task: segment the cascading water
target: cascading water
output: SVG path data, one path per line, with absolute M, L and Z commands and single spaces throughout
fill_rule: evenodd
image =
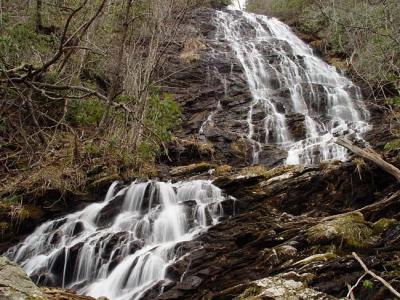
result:
M 158 182 L 135 183 L 117 192 L 118 183 L 112 184 L 103 202 L 90 205 L 83 210 L 43 224 L 38 228 L 20 244 L 8 250 L 6 256 L 20 264 L 34 281 L 41 284 L 71 288 L 81 293 L 97 297 L 104 296 L 110 299 L 138 299 L 147 290 L 166 277 L 167 267 L 177 259 L 175 248 L 181 242 L 190 240 L 210 226 L 217 223 L 223 214 L 222 201 L 229 199 L 209 181 L 199 180 L 174 184 Z
M 228 43 L 244 70 L 252 98 L 247 117 L 248 129 L 247 137 L 253 146 L 253 162 L 257 163 L 259 154 L 262 149 L 263 144 L 275 144 L 288 151 L 287 164 L 315 164 L 323 160 L 346 160 L 346 150 L 332 142 L 333 136 L 353 134 L 358 138 L 370 128 L 367 122 L 369 115 L 362 101 L 360 90 L 353 83 L 330 66 L 314 55 L 312 49 L 296 36 L 287 25 L 274 18 L 254 14 L 241 11 L 242 1 L 238 1 L 226 11 L 218 11 L 216 23 L 218 28 L 217 40 Z M 288 123 L 290 116 L 301 116 L 304 130 L 303 136 L 295 138 Z M 263 111 L 264 115 L 262 130 L 256 131 L 253 118 L 256 109 Z M 286 97 L 279 96 L 286 93 Z

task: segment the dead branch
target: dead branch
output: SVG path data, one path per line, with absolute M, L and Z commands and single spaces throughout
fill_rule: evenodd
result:
M 364 270 L 365 272 L 365 274 L 367 274 L 371 276 L 381 282 L 385 287 L 389 289 L 389 291 L 397 297 L 400 298 L 400 293 L 396 290 L 384 279 L 368 269 L 364 262 L 361 259 L 355 252 L 351 252 L 354 257 L 359 263 Z
M 128 35 L 130 21 L 132 13 L 133 0 L 126 0 L 126 4 L 124 20 L 121 27 L 122 31 L 118 51 L 116 64 L 112 74 L 110 89 L 107 99 L 107 104 L 103 115 L 99 124 L 99 128 L 103 127 L 108 117 L 112 103 L 114 99 L 117 95 L 117 88 L 119 79 L 119 75 L 121 71 L 122 67 L 122 63 L 123 57 L 125 50 L 125 46 Z
M 355 145 L 349 140 L 345 138 L 336 138 L 335 143 L 346 148 L 355 154 L 369 161 L 374 163 L 383 170 L 392 175 L 400 182 L 400 171 L 398 168 L 382 159 L 380 155 L 371 149 L 363 149 Z

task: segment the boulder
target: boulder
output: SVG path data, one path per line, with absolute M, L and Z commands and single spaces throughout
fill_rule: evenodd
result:
M 367 248 L 376 242 L 377 238 L 372 227 L 364 220 L 364 216 L 358 212 L 351 212 L 353 213 L 346 214 L 314 226 L 308 229 L 307 233 L 308 241 L 313 244 L 320 244 L 335 243 L 353 248 Z
M 62 289 L 54 288 L 44 288 L 42 289 L 45 294 L 47 298 L 45 299 L 54 300 L 95 300 L 95 298 L 88 296 L 78 295 L 75 291 L 71 290 Z M 97 300 L 107 300 L 109 299 L 105 297 L 101 297 L 96 299 Z
M 252 282 L 246 290 L 235 299 L 264 299 L 283 300 L 287 299 L 296 300 L 306 299 L 311 300 L 332 300 L 336 298 L 315 290 L 307 287 L 307 285 L 304 274 L 300 275 L 292 272 L 290 273 L 284 274 L 272 277 L 265 278 Z
M 29 278 L 23 269 L 16 264 L 5 257 L 0 257 L 0 299 L 19 300 L 29 299 L 34 300 L 43 300 L 48 298 L 44 294 Z

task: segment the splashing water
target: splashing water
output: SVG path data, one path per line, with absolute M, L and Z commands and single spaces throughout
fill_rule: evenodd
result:
M 314 55 L 312 49 L 296 36 L 288 26 L 276 19 L 237 10 L 239 5 L 231 6 L 229 10 L 217 12 L 217 39 L 228 42 L 237 58 L 243 67 L 252 98 L 247 117 L 248 130 L 247 137 L 253 145 L 253 162 L 257 163 L 263 144 L 273 143 L 288 151 L 287 164 L 316 164 L 323 160 L 346 160 L 346 150 L 332 142 L 333 136 L 352 134 L 361 139 L 361 134 L 369 129 L 368 120 L 369 114 L 363 103 L 360 90 L 349 80 L 337 72 L 335 68 L 330 66 Z M 303 120 L 304 136 L 295 137 L 288 123 L 290 116 L 301 116 Z M 256 109 L 264 112 L 262 133 L 256 131 L 253 118 Z M 286 97 L 279 96 L 286 93 Z
M 20 264 L 32 279 L 38 283 L 50 286 L 60 286 L 76 290 L 80 293 L 96 297 L 104 296 L 110 299 L 138 299 L 147 290 L 166 277 L 167 267 L 175 261 L 177 243 L 190 240 L 218 221 L 223 214 L 222 202 L 228 199 L 219 188 L 213 186 L 210 181 L 199 180 L 174 184 L 158 182 L 135 183 L 117 192 L 118 183 L 112 184 L 103 202 L 90 205 L 83 210 L 43 224 L 38 228 L 20 244 L 8 250 L 5 255 Z

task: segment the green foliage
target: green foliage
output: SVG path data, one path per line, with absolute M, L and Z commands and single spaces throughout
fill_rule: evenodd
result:
M 372 289 L 374 285 L 372 284 L 374 283 L 369 280 L 364 280 L 363 283 L 363 287 L 366 289 Z
M 389 151 L 398 150 L 400 149 L 400 140 L 394 140 L 396 141 L 392 141 L 385 144 L 384 149 L 385 151 Z
M 180 123 L 180 118 L 181 112 L 179 107 L 170 94 L 166 93 L 161 96 L 157 94 L 150 96 L 149 101 L 149 107 L 148 111 L 147 118 L 145 125 L 151 127 L 157 135 L 162 142 L 169 140 L 170 136 L 171 130 L 175 127 Z
M 397 107 L 400 107 L 400 96 L 396 96 L 398 97 L 394 97 L 386 99 L 386 104 L 389 105 Z
M 160 144 L 170 140 L 171 134 L 171 130 L 177 126 L 180 122 L 181 110 L 170 94 L 166 93 L 160 95 L 155 92 L 149 98 L 149 107 L 144 125 L 150 131 L 149 136 L 140 143 L 138 149 L 138 155 L 145 160 L 151 160 L 160 152 Z
M 288 15 L 294 14 L 298 14 L 298 13 L 303 11 L 304 7 L 305 7 L 306 1 L 302 0 L 287 0 L 285 1 L 274 1 L 271 8 L 275 13 L 282 14 L 290 14 Z
M 196 3 L 201 6 L 209 6 L 214 7 L 227 6 L 232 4 L 232 0 L 196 0 Z
M 105 108 L 103 103 L 96 99 L 83 99 L 79 100 L 75 100 L 70 102 L 68 107 L 68 111 L 66 117 L 68 122 L 73 125 L 94 125 L 98 124 L 104 112 Z
M 25 23 L 23 24 L 17 24 L 13 26 L 10 24 L 6 24 L 5 29 L 0 37 L 0 56 L 4 57 L 7 64 L 12 64 L 33 58 L 36 58 L 35 63 L 40 63 L 40 54 L 44 55 L 53 50 L 55 43 L 55 38 L 51 35 L 47 35 L 37 34 L 29 23 Z
M 1 203 L 4 204 L 9 205 L 13 205 L 18 204 L 22 202 L 22 197 L 21 195 L 13 194 L 15 195 L 11 195 L 2 199 L 1 198 Z

